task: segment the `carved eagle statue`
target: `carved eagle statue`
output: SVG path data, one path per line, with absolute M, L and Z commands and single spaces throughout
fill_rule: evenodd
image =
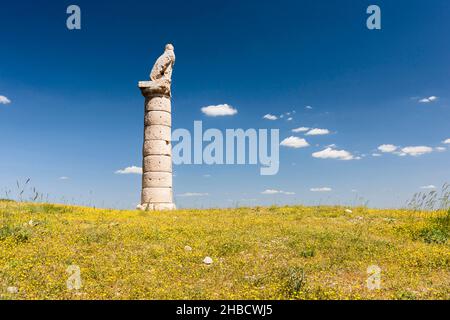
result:
M 175 62 L 175 58 L 174 47 L 172 44 L 167 44 L 165 48 L 165 52 L 158 58 L 153 67 L 151 71 L 150 76 L 151 81 L 156 81 L 161 79 L 171 81 L 173 66 Z

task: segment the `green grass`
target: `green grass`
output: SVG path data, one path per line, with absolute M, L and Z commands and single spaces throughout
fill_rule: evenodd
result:
M 21 203 L 0 201 L 0 298 L 5 299 L 450 299 L 450 276 L 449 213 L 444 211 L 426 212 L 402 210 L 374 210 L 363 208 L 352 208 L 353 213 L 346 213 L 344 207 L 285 207 L 196 210 L 182 210 L 171 212 L 147 212 L 98 209 L 57 205 Z M 381 290 L 369 290 L 366 286 L 367 268 L 374 264 L 381 268 Z M 68 290 L 66 283 L 70 275 L 66 270 L 71 265 L 80 266 L 82 285 L 81 290 Z M 209 267 L 201 261 L 208 255 L 215 261 Z M 16 287 L 19 293 L 8 293 L 7 287 Z M 185 250 L 185 246 L 191 246 L 191 251 Z

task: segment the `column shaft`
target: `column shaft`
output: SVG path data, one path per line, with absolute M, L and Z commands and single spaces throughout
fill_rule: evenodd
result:
M 144 138 L 143 151 L 143 170 L 142 183 L 141 206 L 148 210 L 157 210 L 174 209 L 172 185 L 172 170 L 171 147 L 171 100 L 169 95 L 159 94 L 147 94 L 145 96 Z

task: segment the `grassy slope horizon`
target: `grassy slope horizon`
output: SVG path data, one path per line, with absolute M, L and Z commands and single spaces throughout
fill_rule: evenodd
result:
M 448 241 L 450 212 L 444 210 L 436 211 L 369 209 L 364 207 L 350 208 L 351 212 L 344 207 L 308 207 L 298 206 L 195 210 L 181 210 L 170 212 L 144 212 L 125 210 L 115 210 L 59 205 L 0 201 L 0 299 L 450 299 L 450 246 Z M 71 265 L 78 265 L 81 271 L 82 289 L 69 291 L 66 282 L 69 276 L 66 269 Z M 381 290 L 369 290 L 366 285 L 368 276 L 367 269 L 371 264 L 381 268 Z M 212 265 L 205 265 L 202 260 L 209 255 L 213 260 Z M 17 293 L 7 292 L 10 287 L 17 287 Z

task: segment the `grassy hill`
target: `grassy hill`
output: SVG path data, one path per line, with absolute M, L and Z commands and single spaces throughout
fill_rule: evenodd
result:
M 448 241 L 450 213 L 442 211 L 424 212 L 401 210 L 374 210 L 363 208 L 319 207 L 264 207 L 221 210 L 183 210 L 172 212 L 153 212 L 121 211 L 57 205 L 20 203 L 0 201 L 0 298 L 5 299 L 432 299 L 450 299 L 450 246 Z M 381 290 L 369 290 L 366 285 L 368 275 L 367 270 L 372 264 L 381 268 Z M 68 290 L 66 282 L 70 275 L 66 269 L 71 265 L 80 266 L 82 285 L 80 290 Z M 214 260 L 210 266 L 202 262 L 207 255 Z

